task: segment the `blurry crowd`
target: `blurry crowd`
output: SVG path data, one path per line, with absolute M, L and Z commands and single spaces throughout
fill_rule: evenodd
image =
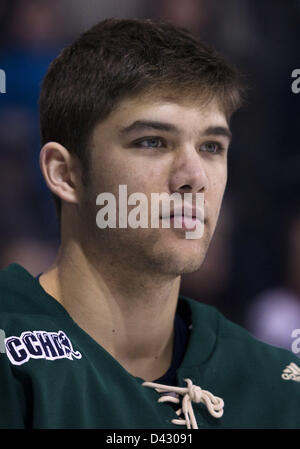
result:
M 300 66 L 298 47 L 300 36 L 300 0 L 265 0 L 261 2 L 246 0 L 96 0 L 0 0 L 0 68 L 6 72 L 6 93 L 0 96 L 0 269 L 13 262 L 20 263 L 34 275 L 38 274 L 52 262 L 59 243 L 59 234 L 52 200 L 40 173 L 38 159 L 40 147 L 39 136 L 38 100 L 40 84 L 49 64 L 61 49 L 91 25 L 108 17 L 135 18 L 165 18 L 192 31 L 205 41 L 213 45 L 241 70 L 248 86 L 248 99 L 244 107 L 232 120 L 233 141 L 229 153 L 229 179 L 219 223 L 205 262 L 200 271 L 183 277 L 181 290 L 183 294 L 217 307 L 229 318 L 246 327 L 260 339 L 291 349 L 293 329 L 300 328 L 300 132 L 300 96 L 291 91 L 291 72 Z

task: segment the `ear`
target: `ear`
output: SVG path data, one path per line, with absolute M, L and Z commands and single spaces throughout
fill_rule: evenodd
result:
M 80 186 L 79 179 L 79 163 L 64 146 L 56 142 L 49 142 L 42 147 L 39 160 L 41 170 L 47 185 L 51 192 L 57 196 L 62 200 L 71 203 L 78 203 L 79 187 Z

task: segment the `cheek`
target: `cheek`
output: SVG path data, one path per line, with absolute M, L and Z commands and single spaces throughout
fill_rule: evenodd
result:
M 148 197 L 152 192 L 156 192 L 160 193 L 163 189 L 161 183 L 161 176 L 156 173 L 154 169 L 145 171 L 145 167 L 140 168 L 135 164 L 124 164 L 121 166 L 112 163 L 102 175 L 102 170 L 99 169 L 98 175 L 94 174 L 93 181 L 93 190 L 96 195 L 103 192 L 109 192 L 114 194 L 117 199 L 119 195 L 119 185 L 126 186 L 128 196 L 134 193 L 143 193 Z
M 92 180 L 93 186 L 94 191 L 101 192 L 107 192 L 116 193 L 118 190 L 118 186 L 122 184 L 129 185 L 130 180 L 134 179 L 134 174 L 129 164 L 124 163 L 120 163 L 117 159 L 104 159 L 99 162 L 93 166 Z
M 214 189 L 221 192 L 224 191 L 226 185 L 227 179 L 227 164 L 224 162 L 220 162 L 215 165 L 208 168 L 208 175 L 210 183 L 210 184 L 213 188 Z
M 208 191 L 207 196 L 207 200 L 211 208 L 213 205 L 213 208 L 217 215 L 221 205 L 227 181 L 227 171 L 225 170 L 220 170 L 219 173 L 215 173 L 211 175 L 210 180 L 211 180 Z

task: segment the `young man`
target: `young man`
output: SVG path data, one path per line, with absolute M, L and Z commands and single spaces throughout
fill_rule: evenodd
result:
M 292 353 L 260 343 L 238 326 L 228 321 L 216 309 L 179 296 L 180 275 L 197 270 L 203 262 L 217 222 L 227 178 L 227 153 L 231 136 L 229 125 L 231 115 L 240 105 L 241 89 L 237 72 L 211 49 L 199 42 L 186 31 L 165 23 L 135 20 L 110 19 L 99 23 L 62 52 L 51 65 L 42 85 L 40 103 L 42 146 L 40 164 L 45 180 L 56 201 L 60 219 L 61 245 L 54 264 L 36 280 L 23 267 L 13 264 L 0 272 L 0 326 L 5 333 L 5 350 L 0 357 L 0 428 L 13 428 L 261 428 L 300 427 L 299 407 L 300 391 L 298 360 Z M 119 200 L 120 186 L 126 186 L 128 196 L 138 193 L 149 201 L 139 213 L 151 215 L 152 193 L 178 194 L 185 201 L 185 194 L 191 194 L 190 215 L 186 217 L 182 209 L 171 209 L 166 217 L 159 211 L 159 226 L 124 226 L 124 214 L 117 206 L 115 226 L 99 227 L 99 194 L 106 193 Z M 202 221 L 203 227 L 201 238 L 186 238 L 186 231 Z M 200 209 L 196 199 L 201 193 L 204 198 L 204 219 L 198 215 Z M 164 218 L 170 218 L 170 227 L 163 227 Z M 136 204 L 128 202 L 128 215 Z M 176 216 L 181 226 L 175 227 Z

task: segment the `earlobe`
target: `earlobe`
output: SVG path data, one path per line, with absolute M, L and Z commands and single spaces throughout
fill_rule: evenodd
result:
M 74 203 L 78 202 L 75 179 L 76 179 L 75 167 L 72 156 L 66 148 L 57 142 L 48 142 L 42 147 L 39 160 L 40 164 L 40 168 L 46 183 L 51 192 L 60 198 L 64 201 Z

